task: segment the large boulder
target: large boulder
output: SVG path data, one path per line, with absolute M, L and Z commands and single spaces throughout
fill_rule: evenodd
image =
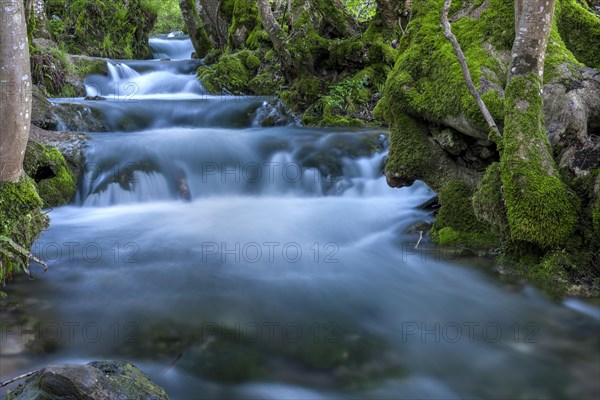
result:
M 134 400 L 165 400 L 169 398 L 164 389 L 151 382 L 145 374 L 133 365 L 124 361 L 95 361 L 84 365 L 72 365 L 50 366 L 39 371 L 7 396 L 7 400 L 57 400 L 61 399 L 86 400 L 119 400 L 123 399 Z

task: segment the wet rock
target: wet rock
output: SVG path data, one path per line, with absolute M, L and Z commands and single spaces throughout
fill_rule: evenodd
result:
M 70 169 L 65 159 L 58 149 L 33 140 L 29 140 L 25 154 L 24 163 L 24 168 L 28 176 L 34 180 L 39 194 L 47 206 L 57 206 L 69 203 L 74 197 L 76 190 L 76 182 Z
M 13 392 L 9 393 L 7 400 L 49 400 L 68 399 L 91 400 L 95 399 L 114 400 L 120 399 L 159 400 L 168 399 L 166 392 L 160 387 L 151 382 L 146 375 L 135 366 L 124 361 L 96 361 L 83 365 L 73 365 L 51 366 L 45 368 L 29 378 Z
M 84 99 L 84 100 L 89 101 L 93 101 L 106 100 L 106 98 L 101 96 L 95 95 L 97 96 L 86 96 Z
M 66 131 L 89 132 L 106 132 L 108 130 L 101 114 L 88 106 L 83 104 L 63 102 L 65 103 L 53 103 L 53 107 L 52 109 L 57 123 L 56 130 Z
M 384 339 L 354 327 L 331 322 L 322 324 L 321 330 L 315 331 L 315 325 L 295 324 L 297 331 L 307 333 L 291 338 L 274 329 L 270 334 L 255 335 L 256 330 L 247 331 L 237 326 L 214 324 L 207 328 L 194 328 L 170 321 L 159 325 L 144 327 L 142 333 L 146 340 L 125 344 L 121 351 L 133 358 L 148 357 L 159 360 L 175 359 L 178 368 L 215 382 L 236 383 L 256 381 L 269 377 L 288 379 L 293 375 L 298 383 L 309 385 L 328 383 L 349 388 L 373 384 L 390 376 L 402 376 L 406 373 L 399 362 L 388 357 L 389 345 Z
M 294 125 L 299 126 L 300 124 L 298 119 L 291 110 L 286 107 L 280 100 L 270 103 L 265 101 L 256 111 L 254 117 L 255 125 L 259 125 L 265 127 Z
M 34 86 L 32 90 L 32 103 L 31 124 L 40 128 L 50 130 L 55 130 L 57 127 L 57 122 L 53 110 L 52 104 L 47 100 L 39 86 Z
M 84 134 L 76 132 L 65 132 L 49 131 L 32 126 L 30 133 L 30 140 L 45 144 L 46 145 L 56 147 L 65 159 L 74 177 L 76 182 L 81 175 L 83 167 L 83 148 L 86 141 L 91 139 Z

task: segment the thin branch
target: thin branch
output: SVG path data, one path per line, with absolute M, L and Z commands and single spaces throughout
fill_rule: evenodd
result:
M 500 132 L 493 118 L 474 85 L 468 68 L 464 54 L 456 38 L 452 32 L 448 16 L 452 1 L 453 0 L 445 0 L 445 2 L 441 18 L 441 23 L 444 28 L 444 36 L 451 42 L 455 54 L 458 59 L 460 65 L 468 88 L 471 94 L 475 99 L 489 127 L 496 135 L 500 136 Z
M 423 238 L 423 231 L 420 231 L 420 236 L 418 241 L 416 245 L 415 244 L 415 249 L 418 249 L 418 247 L 420 244 Z
M 9 380 L 5 382 L 0 382 L 0 388 L 4 387 L 16 381 L 27 378 L 40 372 L 40 370 L 34 370 L 36 371 L 29 372 L 25 374 L 18 376 Z
M 0 241 L 7 243 L 9 247 L 10 247 L 17 253 L 30 259 L 44 267 L 44 272 L 48 271 L 48 267 L 47 263 L 40 259 L 35 256 L 25 248 L 12 240 L 8 237 L 4 236 L 0 236 Z M 25 271 L 30 275 L 25 265 Z

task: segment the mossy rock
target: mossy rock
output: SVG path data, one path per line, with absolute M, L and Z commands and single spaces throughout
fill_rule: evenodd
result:
M 201 82 L 211 93 L 218 93 L 224 90 L 224 89 L 234 94 L 248 94 L 250 90 L 249 82 L 253 79 L 261 64 L 260 58 L 253 52 L 249 50 L 244 50 L 233 54 L 228 54 L 221 56 L 215 64 L 202 66 L 198 70 L 198 74 Z
M 54 147 L 49 146 L 33 141 L 29 141 L 25 155 L 24 165 L 26 173 L 34 180 L 40 196 L 48 207 L 57 206 L 69 203 L 74 197 L 76 190 L 76 184 L 67 163 L 61 153 Z
M 104 399 L 108 400 L 127 399 L 138 399 L 169 400 L 168 396 L 164 390 L 150 381 L 146 375 L 135 366 L 124 361 L 96 361 L 83 365 L 63 365 L 46 367 L 30 377 L 14 391 L 9 394 L 7 400 L 46 399 L 51 400 L 66 399 Z
M 439 193 L 440 202 L 442 206 L 431 231 L 431 237 L 438 244 L 443 245 L 473 247 L 481 247 L 498 246 L 500 243 L 500 238 L 497 233 L 493 232 L 489 224 L 479 221 L 476 217 L 472 205 L 473 190 L 462 182 L 458 181 L 450 181 Z
M 42 230 L 48 226 L 48 217 L 41 212 L 42 202 L 36 190 L 35 181 L 25 176 L 18 182 L 0 182 L 0 237 L 8 238 L 26 249 L 30 248 L 39 236 Z M 6 242 L 0 240 L 0 283 L 10 279 L 12 275 L 28 265 L 28 260 L 9 247 Z
M 592 12 L 588 5 L 584 2 L 576 0 L 559 0 L 556 5 L 555 17 L 557 21 L 558 30 L 567 47 L 580 62 L 586 65 L 597 69 L 600 68 L 600 53 L 596 46 L 590 46 L 590 43 L 600 43 L 600 18 Z

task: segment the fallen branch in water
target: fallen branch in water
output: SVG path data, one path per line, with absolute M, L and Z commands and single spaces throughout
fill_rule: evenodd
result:
M 420 231 L 420 237 L 416 245 L 415 244 L 415 249 L 418 249 L 418 247 L 421 242 L 423 238 L 423 231 Z
M 49 269 L 47 263 L 40 259 L 35 256 L 25 248 L 12 240 L 8 237 L 4 236 L 0 236 L 0 241 L 7 243 L 9 247 L 11 247 L 15 252 L 24 256 L 29 260 L 30 259 L 39 264 L 43 266 L 44 268 L 43 272 L 45 272 Z M 27 265 L 24 268 L 26 272 L 30 275 L 28 272 Z
M 163 372 L 163 374 L 166 374 L 169 370 L 173 368 L 178 361 L 182 358 L 183 354 L 184 353 L 180 353 L 170 364 Z
M 9 380 L 5 382 L 0 382 L 0 388 L 4 387 L 14 382 L 19 380 L 24 379 L 31 376 L 36 374 L 42 370 L 34 370 L 36 371 L 29 372 L 25 374 L 18 376 Z

